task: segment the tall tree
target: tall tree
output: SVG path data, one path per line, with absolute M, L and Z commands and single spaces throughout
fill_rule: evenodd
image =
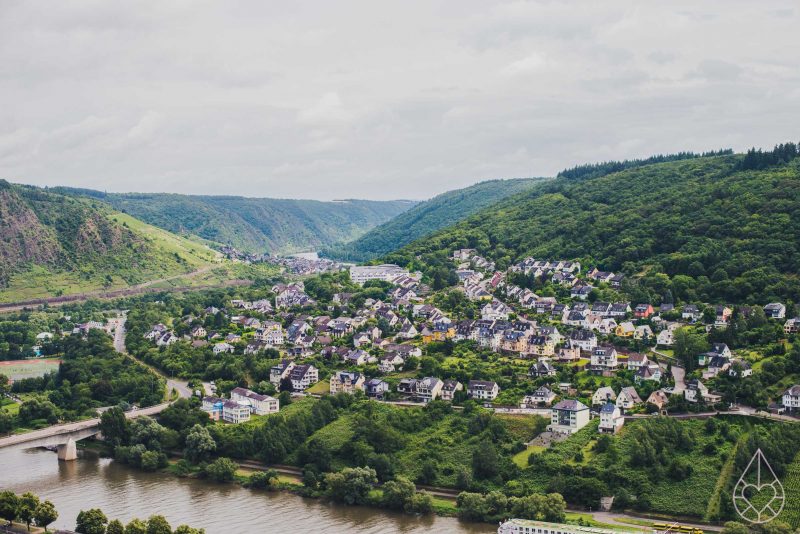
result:
M 35 510 L 39 504 L 39 497 L 31 492 L 26 492 L 20 497 L 19 504 L 18 515 L 21 520 L 25 522 L 28 530 L 30 530 L 30 525 L 34 519 Z
M 115 519 L 108 523 L 106 530 L 106 534 L 124 534 L 125 532 L 124 525 L 119 520 Z
M 48 532 L 48 526 L 58 518 L 58 513 L 52 502 L 45 500 L 38 505 L 34 511 L 34 519 L 37 525 L 43 527 L 46 533 Z
M 164 516 L 160 515 L 153 515 L 148 519 L 147 524 L 147 534 L 172 534 L 172 530 L 171 527 Z
M 106 530 L 106 526 L 108 520 L 104 513 L 99 509 L 95 508 L 84 511 L 80 511 L 76 520 L 76 532 L 80 534 L 104 534 Z
M 125 528 L 124 534 L 147 534 L 147 523 L 137 518 L 135 518 L 128 523 Z
M 211 454 L 216 450 L 217 446 L 215 441 L 208 429 L 196 423 L 186 436 L 186 453 L 187 459 L 193 463 L 197 463 L 208 460 Z
M 129 439 L 129 431 L 128 422 L 123 411 L 120 407 L 116 406 L 107 410 L 101 415 L 99 427 L 104 438 L 110 444 L 115 447 L 127 443 Z
M 17 495 L 10 491 L 2 491 L 0 494 L 0 517 L 6 520 L 10 523 L 18 517 L 19 505 L 19 499 Z

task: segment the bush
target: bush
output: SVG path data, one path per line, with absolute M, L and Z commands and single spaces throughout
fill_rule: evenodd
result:
M 188 461 L 184 459 L 180 459 L 173 465 L 172 469 L 173 473 L 180 477 L 185 477 L 192 473 L 192 468 Z
M 337 473 L 329 473 L 325 476 L 326 494 L 328 497 L 335 501 L 347 504 L 367 504 L 369 492 L 373 485 L 377 483 L 377 477 L 374 469 L 365 467 L 363 468 L 346 468 Z
M 272 485 L 272 481 L 277 479 L 277 472 L 273 470 L 269 470 L 264 472 L 260 471 L 251 474 L 246 484 L 247 487 L 258 489 L 269 489 Z
M 141 456 L 141 468 L 146 471 L 154 471 L 160 468 L 164 467 L 168 464 L 168 460 L 165 454 L 163 453 L 152 451 L 146 451 Z
M 416 492 L 416 489 L 413 483 L 405 477 L 397 477 L 396 479 L 385 483 L 383 486 L 383 498 L 382 505 L 388 508 L 398 510 L 404 509 L 411 500 Z
M 219 482 L 227 482 L 232 481 L 238 466 L 235 462 L 227 458 L 220 458 L 209 464 L 205 469 L 205 474 L 212 480 Z
M 433 501 L 430 495 L 424 492 L 420 492 L 413 495 L 404 508 L 406 512 L 420 514 L 425 514 L 430 513 L 433 509 Z

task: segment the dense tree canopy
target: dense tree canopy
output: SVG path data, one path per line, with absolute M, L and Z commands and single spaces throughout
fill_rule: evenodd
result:
M 577 259 L 601 269 L 626 272 L 639 288 L 639 295 L 659 303 L 667 289 L 676 301 L 739 302 L 764 303 L 774 300 L 800 300 L 800 281 L 795 270 L 800 260 L 800 159 L 791 157 L 790 143 L 760 156 L 726 155 L 686 159 L 636 166 L 615 172 L 588 172 L 589 178 L 579 180 L 567 174 L 482 211 L 467 220 L 387 256 L 383 259 L 420 269 L 433 279 L 450 251 L 459 248 L 475 248 L 504 268 L 525 257 Z M 771 164 L 742 163 L 755 158 Z

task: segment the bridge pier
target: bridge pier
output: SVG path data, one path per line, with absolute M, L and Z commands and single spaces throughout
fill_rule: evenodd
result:
M 77 459 L 77 452 L 76 443 L 74 439 L 70 438 L 67 443 L 63 444 L 57 446 L 57 456 L 59 461 L 73 461 Z

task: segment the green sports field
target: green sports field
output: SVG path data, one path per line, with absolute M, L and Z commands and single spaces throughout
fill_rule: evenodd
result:
M 17 380 L 25 378 L 38 377 L 42 376 L 48 372 L 57 370 L 62 360 L 56 359 L 29 359 L 24 360 L 0 361 L 0 373 L 5 375 L 12 380 Z

